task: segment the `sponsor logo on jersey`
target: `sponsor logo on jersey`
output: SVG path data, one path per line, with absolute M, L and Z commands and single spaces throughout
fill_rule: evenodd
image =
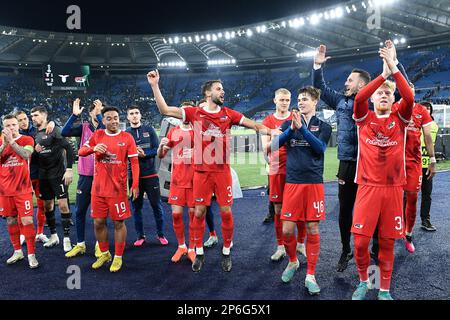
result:
M 284 213 L 283 216 L 288 218 L 292 217 L 292 213 Z
M 212 123 L 210 123 L 208 129 L 200 133 L 204 136 L 218 137 L 217 138 L 225 137 L 226 135 L 221 132 L 220 128 L 215 125 Z
M 363 225 L 361 224 L 355 224 L 354 227 L 356 229 L 362 229 L 363 227 Z
M 371 140 L 369 139 L 371 138 L 367 138 L 365 142 L 371 145 L 373 145 L 383 147 L 394 146 L 398 144 L 398 142 L 396 141 L 391 141 L 389 138 L 389 137 L 384 136 L 382 133 L 378 132 L 375 139 Z M 395 121 L 394 124 L 395 126 Z
M 143 135 L 143 137 L 148 138 L 150 136 L 149 132 L 144 132 Z
M 202 202 L 205 200 L 202 198 L 196 198 L 195 201 L 198 202 Z
M 319 126 L 311 126 L 310 129 L 311 132 L 315 132 L 319 131 Z
M 178 200 L 178 197 L 177 196 L 173 196 L 172 195 L 171 200 L 175 200 L 173 201 Z
M 123 142 L 118 142 L 118 146 L 120 147 L 124 147 L 126 144 Z
M 393 122 L 388 125 L 388 129 L 392 129 L 395 125 L 396 124 L 394 120 Z

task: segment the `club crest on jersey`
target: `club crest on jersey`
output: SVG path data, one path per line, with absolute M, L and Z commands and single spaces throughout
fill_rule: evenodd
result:
M 118 146 L 120 147 L 124 147 L 125 145 L 125 143 L 123 142 L 118 142 Z
M 354 227 L 356 229 L 362 229 L 363 227 L 363 225 L 361 224 L 355 224 Z
M 395 125 L 395 121 L 394 121 L 388 125 L 388 129 L 392 129 Z
M 315 132 L 319 131 L 319 126 L 311 126 L 310 129 L 311 132 Z
M 144 132 L 143 135 L 143 137 L 148 138 L 150 136 L 148 132 Z

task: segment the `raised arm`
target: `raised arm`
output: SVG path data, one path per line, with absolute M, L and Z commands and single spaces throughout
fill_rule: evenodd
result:
M 312 83 L 314 87 L 321 90 L 321 98 L 330 108 L 336 109 L 340 99 L 342 99 L 344 96 L 326 85 L 323 74 L 323 70 L 322 65 L 331 57 L 326 57 L 326 45 L 321 45 L 316 49 L 316 53 L 314 57 L 314 62 L 312 74 Z
M 368 100 L 377 89 L 383 84 L 387 77 L 387 75 L 385 79 L 384 75 L 380 75 L 360 90 L 357 94 L 355 98 L 354 105 L 354 118 L 356 121 L 364 118 L 368 114 L 369 110 L 369 105 Z
M 414 105 L 414 96 L 412 91 L 409 85 L 403 75 L 398 71 L 392 75 L 395 81 L 399 91 L 402 98 L 399 102 L 399 113 L 403 119 L 408 120 L 411 118 Z
M 259 133 L 267 135 L 271 135 L 272 131 L 272 129 L 268 128 L 262 124 L 260 123 L 258 123 L 245 117 L 244 117 L 241 122 L 240 125 L 241 125 L 247 128 L 252 129 Z
M 78 118 L 79 117 L 72 114 L 67 121 L 62 129 L 61 134 L 64 137 L 81 137 L 82 133 L 82 127 L 81 125 L 74 127 L 73 126 L 73 125 Z
M 159 85 L 159 80 L 160 78 L 158 70 L 154 70 L 147 73 L 147 78 L 154 95 L 155 100 L 160 114 L 167 116 L 174 117 L 182 120 L 182 112 L 180 108 L 176 107 L 172 107 L 168 106 L 160 90 Z

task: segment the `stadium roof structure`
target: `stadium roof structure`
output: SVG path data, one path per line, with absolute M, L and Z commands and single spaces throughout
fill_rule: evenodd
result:
M 376 52 L 385 39 L 393 39 L 399 48 L 420 47 L 450 43 L 450 0 L 360 0 L 344 2 L 339 5 L 296 14 L 285 18 L 220 30 L 212 30 L 210 32 L 167 34 L 129 35 L 107 35 L 75 33 L 63 33 L 22 29 L 0 26 L 0 65 L 21 68 L 36 66 L 51 62 L 89 64 L 94 68 L 134 68 L 139 69 L 153 67 L 169 69 L 202 69 L 219 66 L 230 67 L 279 65 L 294 62 L 312 55 L 316 47 L 323 43 L 327 45 L 328 51 L 334 57 Z

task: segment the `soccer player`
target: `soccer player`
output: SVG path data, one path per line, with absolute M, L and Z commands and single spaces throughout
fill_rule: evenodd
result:
M 405 78 L 400 72 L 387 48 L 380 48 L 380 55 L 383 60 L 383 72 L 359 92 L 355 98 L 354 111 L 354 117 L 358 127 L 359 148 L 356 181 L 358 188 L 353 219 L 352 232 L 354 236 L 355 256 L 360 282 L 352 297 L 353 300 L 363 300 L 369 288 L 368 281 L 368 267 L 370 262 L 369 243 L 376 227 L 378 226 L 379 248 L 378 265 L 380 269 L 380 290 L 378 294 L 378 300 L 393 300 L 389 292 L 394 260 L 394 245 L 395 239 L 404 238 L 403 207 L 403 186 L 406 182 L 405 161 L 405 147 L 406 129 L 411 118 L 414 104 L 414 96 Z M 395 83 L 386 80 L 392 73 L 402 98 L 393 108 L 394 101 Z M 375 111 L 369 111 L 368 101 L 369 97 L 373 102 Z
M 432 177 L 430 178 L 431 173 L 428 167 L 432 163 L 436 162 L 436 158 L 430 157 L 427 150 L 423 137 L 425 136 L 423 134 L 421 137 L 422 155 L 422 172 L 423 176 L 421 190 L 421 205 L 420 212 L 422 223 L 421 228 L 427 231 L 436 231 L 436 227 L 431 224 L 430 219 L 431 195 L 432 191 L 433 181 Z M 436 139 L 439 128 L 437 124 L 433 121 L 430 127 L 430 131 L 432 138 L 432 142 L 434 146 Z M 427 101 L 420 102 L 426 108 L 430 115 L 434 121 L 433 115 L 432 117 L 433 108 L 431 103 Z
M 320 289 L 315 278 L 315 268 L 318 260 L 320 249 L 320 243 L 319 222 L 325 220 L 324 189 L 323 180 L 324 154 L 331 135 L 331 126 L 315 117 L 317 103 L 320 99 L 320 90 L 310 86 L 299 89 L 298 106 L 300 113 L 294 109 L 291 123 L 285 122 L 282 126 L 283 133 L 272 141 L 271 150 L 277 150 L 279 146 L 286 145 L 287 157 L 286 182 L 284 190 L 281 219 L 283 223 L 283 234 L 285 246 L 290 260 L 282 275 L 282 282 L 290 282 L 299 266 L 299 262 L 296 255 L 296 241 L 294 233 L 298 221 L 306 222 L 307 232 L 306 248 L 307 260 L 307 272 L 305 280 L 305 286 L 311 295 L 320 294 Z
M 91 194 L 91 215 L 94 219 L 95 234 L 102 254 L 92 265 L 92 269 L 98 269 L 107 262 L 111 261 L 112 257 L 109 251 L 108 233 L 106 222 L 108 215 L 114 222 L 115 256 L 110 268 L 110 272 L 118 272 L 122 266 L 122 257 L 124 252 L 127 232 L 125 220 L 131 216 L 127 194 L 127 172 L 128 160 L 130 161 L 133 179 L 131 189 L 133 201 L 137 198 L 139 193 L 138 187 L 139 177 L 138 151 L 134 139 L 130 134 L 120 130 L 119 111 L 116 107 L 106 107 L 102 111 L 103 123 L 106 129 L 97 130 L 79 151 L 79 156 L 85 157 L 95 153 L 95 164 L 93 184 Z
M 36 234 L 33 219 L 32 185 L 30 177 L 29 161 L 33 152 L 34 143 L 33 138 L 19 134 L 19 126 L 15 115 L 10 114 L 3 117 L 2 123 L 4 127 L 0 141 L 0 201 L 1 215 L 7 217 L 8 230 L 11 242 L 14 248 L 14 253 L 6 262 L 9 266 L 24 258 L 23 252 L 20 243 L 20 230 L 22 231 L 26 239 L 28 255 L 28 260 L 30 268 L 37 268 L 39 264 L 35 256 L 35 238 Z
M 159 110 L 161 114 L 178 118 L 193 125 L 194 135 L 194 171 L 193 186 L 195 205 L 195 215 L 193 223 L 196 251 L 196 257 L 192 266 L 193 272 L 199 272 L 204 264 L 203 237 L 205 226 L 205 218 L 206 206 L 210 205 L 212 193 L 215 194 L 221 212 L 222 222 L 222 232 L 224 241 L 222 253 L 222 269 L 226 272 L 231 271 L 232 265 L 230 254 L 233 232 L 233 218 L 231 208 L 233 202 L 232 187 L 232 181 L 229 162 L 230 145 L 230 130 L 233 125 L 241 125 L 269 135 L 271 130 L 246 118 L 240 113 L 223 106 L 225 93 L 220 80 L 207 81 L 202 88 L 202 93 L 206 99 L 206 107 L 190 107 L 180 108 L 167 106 L 159 88 L 159 73 L 157 69 L 146 74 L 151 87 Z
M 426 176 L 427 179 L 432 179 L 436 171 L 436 163 L 434 155 L 434 146 L 431 133 L 431 124 L 434 122 L 426 108 L 422 104 L 415 103 L 411 119 L 407 128 L 406 151 L 406 185 L 403 187 L 406 195 L 405 222 L 406 228 L 404 242 L 406 250 L 411 253 L 414 253 L 415 247 L 412 241 L 412 233 L 416 218 L 418 194 L 420 190 L 423 181 L 422 172 L 421 142 L 422 130 L 427 151 L 435 161 L 430 162 Z M 409 83 L 409 84 L 414 95 L 414 84 Z
M 161 245 L 167 245 L 168 242 L 164 235 L 164 216 L 160 192 L 160 184 L 158 175 L 155 166 L 155 158 L 159 144 L 159 140 L 155 131 L 152 126 L 143 125 L 141 122 L 142 115 L 138 106 L 132 105 L 127 108 L 127 118 L 131 126 L 125 131 L 132 135 L 137 146 L 140 170 L 139 185 L 140 194 L 136 200 L 131 202 L 131 207 L 134 219 L 136 232 L 139 238 L 134 242 L 134 246 L 141 247 L 146 239 L 144 232 L 142 215 L 143 199 L 144 193 L 146 193 L 153 211 L 157 229 L 157 239 Z M 130 185 L 134 182 L 131 179 Z M 129 177 L 131 178 L 131 171 Z
M 173 226 L 178 243 L 178 249 L 172 257 L 171 261 L 175 263 L 179 261 L 183 255 L 187 255 L 192 264 L 195 259 L 195 248 L 192 224 L 194 217 L 194 205 L 195 207 L 193 192 L 193 153 L 194 135 L 192 126 L 188 123 L 183 123 L 175 127 L 170 130 L 166 137 L 162 139 L 157 152 L 159 158 L 165 157 L 169 150 L 172 149 L 172 170 L 168 202 L 171 206 L 172 210 Z M 189 250 L 185 242 L 185 228 L 183 220 L 183 213 L 184 207 L 187 207 L 189 212 Z
M 73 159 L 73 150 L 71 146 L 61 134 L 61 129 L 56 126 L 51 134 L 46 134 L 46 128 L 48 123 L 47 119 L 48 113 L 45 107 L 40 106 L 32 108 L 31 113 L 33 124 L 38 130 L 35 139 L 35 150 L 38 154 L 40 198 L 44 201 L 44 207 L 46 218 L 51 234 L 50 240 L 44 243 L 44 247 L 49 248 L 59 244 L 59 238 L 56 231 L 56 227 L 54 202 L 55 196 L 58 200 L 58 206 L 61 213 L 61 220 L 63 227 L 64 234 L 63 245 L 64 252 L 69 252 L 72 248 L 70 240 L 70 220 L 71 216 L 68 198 L 68 187 L 72 181 L 73 177 L 72 169 Z M 65 151 L 65 159 L 62 151 Z
M 277 249 L 271 257 L 271 261 L 280 261 L 286 254 L 283 238 L 282 223 L 280 219 L 283 199 L 283 193 L 286 177 L 286 146 L 282 146 L 279 150 L 271 152 L 270 148 L 271 140 L 271 136 L 261 136 L 262 144 L 264 152 L 268 155 L 269 163 L 269 200 L 273 203 L 275 212 L 274 218 L 274 222 L 277 244 Z M 289 109 L 291 98 L 291 94 L 289 90 L 280 87 L 275 93 L 274 101 L 276 108 L 275 113 L 268 116 L 263 120 L 262 124 L 269 128 L 279 130 L 284 122 L 293 119 Z M 298 228 L 297 251 L 306 256 L 304 240 L 306 233 L 305 225 L 303 221 L 299 221 L 297 226 Z
M 36 198 L 37 209 L 36 214 L 37 228 L 36 241 L 39 241 L 43 243 L 47 242 L 49 240 L 44 233 L 45 215 L 44 208 L 44 204 L 43 200 L 39 198 L 40 191 L 39 190 L 39 171 L 38 154 L 35 152 L 33 152 L 30 162 L 30 175 L 32 182 L 33 192 Z M 37 131 L 37 129 L 31 124 L 27 115 L 24 111 L 19 111 L 15 113 L 15 115 L 19 124 L 19 132 L 20 134 L 32 137 L 34 142 Z M 51 134 L 54 130 L 55 124 L 53 121 L 49 121 L 46 132 L 47 134 Z M 22 237 L 21 240 L 22 243 Z
M 91 193 L 94 170 L 94 154 L 87 157 L 79 157 L 78 162 L 78 171 L 79 177 L 77 186 L 76 203 L 76 221 L 77 243 L 71 251 L 67 252 L 65 256 L 69 258 L 86 253 L 85 234 L 86 214 L 91 201 Z M 95 100 L 89 108 L 89 121 L 82 121 L 82 123 L 74 127 L 74 123 L 79 119 L 85 107 L 80 107 L 80 99 L 76 98 L 73 103 L 72 115 L 71 115 L 62 129 L 61 133 L 63 137 L 80 137 L 80 147 L 85 144 L 97 129 L 103 129 L 101 113 L 103 106 L 101 100 Z M 95 254 L 98 258 L 101 253 L 97 242 L 95 248 Z

